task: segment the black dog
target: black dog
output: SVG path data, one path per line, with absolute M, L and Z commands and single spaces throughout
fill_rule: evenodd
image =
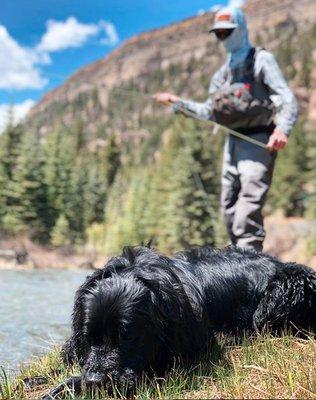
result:
M 73 316 L 72 336 L 63 347 L 64 362 L 72 364 L 77 359 L 82 369 L 82 376 L 69 379 L 69 385 L 79 392 L 82 386 L 106 385 L 111 383 L 131 390 L 142 373 L 163 375 L 176 358 L 191 361 L 203 352 L 218 332 L 236 334 L 246 331 L 252 332 L 268 327 L 276 331 L 291 324 L 301 329 L 316 330 L 316 273 L 307 267 L 293 263 L 283 263 L 266 255 L 231 247 L 221 250 L 204 247 L 178 253 L 171 259 L 147 247 L 126 248 L 121 256 L 111 259 L 104 268 L 96 272 L 81 286 L 76 295 Z M 63 390 L 62 384 L 49 394 L 53 397 Z

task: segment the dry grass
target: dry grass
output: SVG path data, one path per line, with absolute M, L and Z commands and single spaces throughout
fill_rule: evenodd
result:
M 223 342 L 211 351 L 200 364 L 188 371 L 180 368 L 174 368 L 164 380 L 152 380 L 143 384 L 138 388 L 135 399 L 177 399 L 236 398 L 251 399 L 255 398 L 270 399 L 316 399 L 316 339 L 310 338 L 305 340 L 286 335 L 278 339 L 267 335 L 250 340 L 244 340 L 241 345 L 233 346 Z M 3 370 L 0 391 L 0 398 L 11 399 L 21 398 L 38 399 L 41 394 L 60 383 L 68 377 L 78 373 L 78 369 L 67 370 L 62 366 L 57 349 L 51 353 L 28 366 L 23 367 L 19 375 L 13 382 L 6 378 Z M 24 377 L 46 377 L 48 383 L 28 390 L 23 382 Z M 93 398 L 106 398 L 105 392 L 94 393 Z M 70 393 L 65 398 L 73 400 L 74 396 Z M 93 397 L 87 394 L 79 398 L 86 399 Z

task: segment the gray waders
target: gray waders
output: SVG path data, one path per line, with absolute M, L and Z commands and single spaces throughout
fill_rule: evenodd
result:
M 275 161 L 276 157 L 276 153 L 271 153 L 264 149 L 235 137 L 229 136 L 226 143 L 223 162 L 221 206 L 227 229 L 228 234 L 232 244 L 242 247 L 255 249 L 262 252 L 265 233 L 262 213 L 268 191 L 271 184 Z M 269 137 L 268 133 L 255 133 L 250 136 L 267 144 Z

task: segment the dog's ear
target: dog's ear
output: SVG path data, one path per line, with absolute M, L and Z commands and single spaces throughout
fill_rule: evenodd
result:
M 155 274 L 151 277 L 142 275 L 137 275 L 137 279 L 145 286 L 149 289 L 152 294 L 152 301 L 158 312 L 162 315 L 164 319 L 171 321 L 182 317 L 181 316 L 182 311 L 180 302 L 178 300 L 176 292 L 174 291 L 172 287 L 161 280 L 161 276 Z
M 141 246 L 144 247 L 151 249 L 155 247 L 157 243 L 157 242 L 156 238 L 153 237 L 151 238 L 146 242 L 141 242 Z
M 138 257 L 147 252 L 148 254 L 148 250 L 152 250 L 153 251 L 151 246 L 152 246 L 153 241 L 151 238 L 151 240 L 146 243 L 148 244 L 143 244 L 143 243 L 139 246 L 125 246 L 123 249 L 122 253 L 122 257 L 126 259 L 129 263 L 130 265 L 134 264 L 137 257 Z
M 135 260 L 136 256 L 136 252 L 134 247 L 130 246 L 125 246 L 123 249 L 122 253 L 122 257 L 126 258 L 130 264 L 133 264 Z

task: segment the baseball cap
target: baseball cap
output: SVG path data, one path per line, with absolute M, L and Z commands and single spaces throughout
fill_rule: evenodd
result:
M 219 29 L 233 29 L 237 28 L 238 24 L 234 21 L 234 16 L 230 11 L 226 9 L 227 10 L 224 9 L 216 13 L 213 26 L 212 27 L 209 32 L 212 32 Z

